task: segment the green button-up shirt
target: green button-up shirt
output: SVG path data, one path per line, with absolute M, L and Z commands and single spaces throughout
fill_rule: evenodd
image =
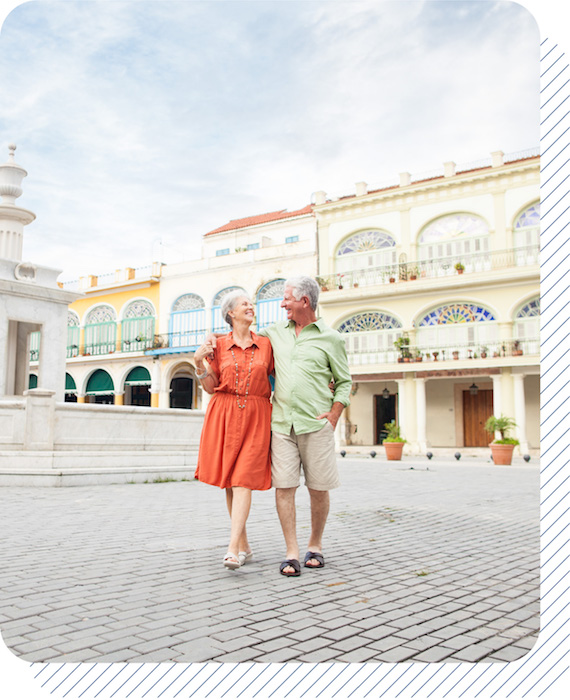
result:
M 293 320 L 280 322 L 261 330 L 259 334 L 269 338 L 273 348 L 275 367 L 275 388 L 273 397 L 272 428 L 276 433 L 289 434 L 292 426 L 297 434 L 313 432 L 322 428 L 327 419 L 316 420 L 316 417 L 331 410 L 334 401 L 348 406 L 350 402 L 351 379 L 345 346 L 341 334 L 327 326 L 321 318 L 302 329 L 297 337 Z M 330 380 L 334 380 L 334 397 L 329 386 Z

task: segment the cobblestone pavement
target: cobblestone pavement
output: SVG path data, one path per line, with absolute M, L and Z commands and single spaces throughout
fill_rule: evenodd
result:
M 0 554 L 0 625 L 5 643 L 17 655 L 28 661 L 185 662 L 284 662 L 513 661 L 525 655 L 537 639 L 539 623 L 539 472 L 537 462 L 501 467 L 479 458 L 406 459 L 389 463 L 381 456 L 339 459 L 343 487 L 332 492 L 332 506 L 325 536 L 325 569 L 303 570 L 300 578 L 285 578 L 277 572 L 284 550 L 272 491 L 255 493 L 248 529 L 256 558 L 234 573 L 221 566 L 230 530 L 222 491 L 196 482 L 133 484 L 56 488 L 7 487 L 0 490 L 3 545 Z M 302 486 L 297 495 L 300 547 L 307 545 L 309 516 L 307 491 Z

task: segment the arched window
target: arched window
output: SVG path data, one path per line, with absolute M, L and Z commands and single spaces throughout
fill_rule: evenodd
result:
M 170 321 L 170 343 L 171 347 L 181 347 L 196 348 L 203 342 L 206 332 L 206 326 L 205 303 L 202 297 L 193 293 L 188 293 L 178 298 L 173 305 Z
M 122 352 L 129 352 L 144 351 L 152 346 L 154 337 L 155 319 L 155 311 L 153 306 L 148 300 L 134 300 L 126 308 L 123 314 L 122 327 Z
M 68 310 L 67 330 L 67 358 L 78 356 L 79 352 L 80 334 L 80 320 L 78 314 L 72 310 Z
M 221 312 L 221 305 L 224 297 L 228 294 L 235 291 L 240 291 L 247 295 L 247 292 L 242 288 L 238 286 L 230 286 L 217 293 L 213 300 L 212 313 L 212 328 L 214 333 L 227 333 L 230 329 L 227 323 L 222 319 Z
M 386 231 L 372 229 L 357 232 L 342 241 L 338 247 L 336 254 L 335 269 L 337 274 L 350 274 L 353 282 L 365 284 L 372 268 L 392 267 L 397 263 L 396 240 Z
M 516 311 L 513 326 L 513 339 L 519 341 L 525 354 L 538 354 L 540 351 L 540 299 L 538 296 L 522 304 Z
M 443 216 L 433 221 L 423 228 L 418 238 L 417 258 L 421 263 L 420 267 L 430 266 L 432 268 L 430 276 L 442 276 L 456 274 L 455 265 L 460 262 L 467 272 L 491 269 L 491 262 L 488 226 L 482 218 L 472 214 L 462 213 L 456 213 Z
M 257 321 L 257 327 L 259 330 L 278 321 L 286 320 L 286 313 L 281 307 L 284 291 L 285 279 L 275 279 L 262 286 L 257 294 L 257 307 L 256 311 Z
M 114 309 L 107 305 L 100 305 L 90 311 L 86 318 L 85 327 L 85 354 L 96 355 L 111 353 L 115 351 L 116 337 L 116 314 Z
M 513 242 L 515 253 L 515 263 L 518 265 L 537 264 L 538 260 L 540 233 L 540 203 L 535 203 L 528 207 L 516 218 L 513 230 Z
M 337 329 L 340 333 L 345 334 L 345 341 L 350 364 L 363 364 L 396 362 L 397 354 L 394 344 L 398 334 L 398 329 L 402 328 L 401 322 L 396 318 L 384 312 L 374 311 L 357 313 L 340 324 Z
M 70 402 L 77 403 L 77 390 L 75 381 L 72 376 L 68 373 L 66 373 L 65 378 L 65 402 Z
M 95 403 L 114 404 L 114 384 L 112 378 L 105 370 L 97 369 L 89 378 L 86 389 L 86 395 L 92 397 Z
M 465 302 L 453 302 L 435 307 L 423 316 L 417 323 L 416 341 L 422 352 L 438 352 L 443 353 L 440 359 L 451 359 L 452 352 L 459 352 L 460 357 L 467 358 L 480 351 L 481 346 L 496 348 L 498 341 L 498 326 L 493 312 L 481 305 Z
M 150 391 L 151 383 L 151 377 L 148 369 L 141 366 L 137 366 L 130 371 L 125 380 L 125 405 L 151 406 L 151 401 Z

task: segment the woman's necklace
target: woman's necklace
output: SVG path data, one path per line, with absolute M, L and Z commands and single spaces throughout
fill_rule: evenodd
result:
M 249 391 L 250 381 L 252 371 L 252 367 L 254 356 L 254 347 L 252 344 L 252 350 L 248 373 L 245 392 L 244 396 L 244 400 L 243 404 L 240 404 L 239 394 L 238 390 L 239 378 L 239 366 L 234 353 L 233 347 L 230 348 L 231 353 L 234 360 L 235 365 L 236 377 L 236 396 L 238 408 L 242 409 L 245 408 Z

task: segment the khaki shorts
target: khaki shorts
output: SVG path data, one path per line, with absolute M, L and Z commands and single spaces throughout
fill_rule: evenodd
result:
M 335 451 L 334 430 L 329 421 L 319 431 L 298 435 L 292 429 L 289 435 L 273 432 L 271 446 L 272 470 L 272 488 L 291 488 L 300 486 L 300 473 L 303 468 L 305 484 L 308 488 L 325 491 L 336 488 L 340 485 Z

